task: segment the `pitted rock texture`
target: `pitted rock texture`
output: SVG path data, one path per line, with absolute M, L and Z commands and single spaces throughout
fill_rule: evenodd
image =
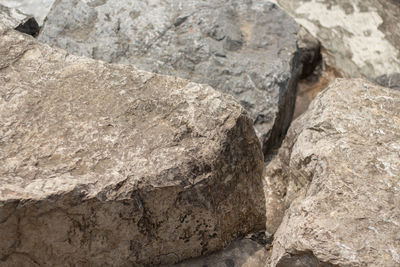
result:
M 1 22 L 11 28 L 13 28 L 23 33 L 25 33 L 33 36 L 37 35 L 40 29 L 39 26 L 36 21 L 33 17 L 25 14 L 18 10 L 13 8 L 9 8 L 0 4 L 0 22 Z
M 400 2 L 396 0 L 301 0 L 294 1 L 290 0 L 274 0 L 285 10 L 293 16 L 299 24 L 303 26 L 314 36 L 318 39 L 326 50 L 328 56 L 326 59 L 329 65 L 341 71 L 343 76 L 354 77 L 365 77 L 371 79 L 389 73 L 400 72 L 400 33 L 399 29 L 400 21 Z
M 54 5 L 49 15 L 39 39 L 51 45 L 61 47 L 74 54 L 81 55 L 116 63 L 132 63 L 145 70 L 186 78 L 196 82 L 208 84 L 222 92 L 231 94 L 248 110 L 254 121 L 257 134 L 261 138 L 265 151 L 280 144 L 291 121 L 295 102 L 297 76 L 300 74 L 301 68 L 299 52 L 296 45 L 298 28 L 294 20 L 274 4 L 261 0 L 246 1 L 238 0 L 216 0 L 199 1 L 195 0 L 137 1 L 104 0 L 100 1 L 59 0 Z
M 359 79 L 351 80 L 337 79 L 312 102 L 307 112 L 292 123 L 279 154 L 282 176 L 287 188 L 283 201 L 291 204 L 284 217 L 283 221 L 275 234 L 272 256 L 272 266 L 400 266 L 400 116 L 400 92 Z
M 250 267 L 265 266 L 269 258 L 270 253 L 265 247 L 250 239 L 237 240 L 224 250 L 210 255 L 201 257 L 183 262 L 179 264 L 174 265 L 174 267 L 188 267 L 186 266 L 195 267 L 233 267 L 237 266 L 244 267 Z
M 34 16 L 40 26 L 42 25 L 55 0 L 0 0 L 0 4 L 11 8 L 15 8 L 27 14 Z
M 0 266 L 137 266 L 167 264 L 206 254 L 222 248 L 238 237 L 251 231 L 263 229 L 265 212 L 262 189 L 263 156 L 260 143 L 253 129 L 251 118 L 232 97 L 216 91 L 209 86 L 196 84 L 183 79 L 154 74 L 138 70 L 133 66 L 115 65 L 71 55 L 62 50 L 54 49 L 0 24 Z

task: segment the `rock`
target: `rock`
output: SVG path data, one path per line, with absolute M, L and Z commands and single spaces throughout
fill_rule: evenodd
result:
M 209 86 L 196 84 L 180 78 L 164 76 L 141 71 L 132 66 L 116 65 L 71 55 L 62 50 L 52 49 L 30 37 L 9 29 L 0 23 L 0 234 L 0 266 L 138 266 L 174 263 L 185 259 L 202 255 L 221 249 L 235 239 L 249 232 L 264 229 L 265 211 L 262 188 L 263 157 L 259 141 L 253 129 L 251 118 L 233 98 L 216 91 Z
M 52 5 L 55 1 L 56 0 L 0 0 L 0 4 L 11 8 L 15 8 L 25 13 L 34 16 L 40 26 L 44 24 L 43 23 L 47 15 L 50 10 Z
M 295 18 L 298 23 L 306 28 L 312 35 L 318 39 L 326 50 L 328 57 L 326 58 L 328 65 L 340 70 L 342 75 L 352 77 L 366 77 L 370 79 L 389 73 L 400 72 L 400 33 L 398 29 L 400 24 L 400 2 L 396 0 L 343 0 L 339 1 L 325 0 L 275 0 L 278 4 Z
M 322 91 L 329 86 L 329 84 L 337 78 L 343 78 L 337 70 L 329 66 L 322 60 L 317 66 L 311 75 L 310 75 L 305 78 L 300 80 L 298 84 L 298 89 L 294 114 L 292 119 L 295 119 L 306 111 L 312 100 Z
M 375 80 L 375 82 L 382 86 L 398 90 L 400 90 L 400 73 L 393 73 L 395 74 L 387 75 L 386 74 L 379 77 Z
M 271 161 L 266 163 L 265 167 L 264 180 L 264 189 L 266 208 L 266 234 L 269 236 L 273 236 L 282 221 L 285 211 L 288 207 L 287 203 L 285 203 L 285 196 L 286 192 L 287 184 L 286 180 L 282 179 L 282 164 L 279 157 L 274 157 Z
M 12 8 L 7 8 L 7 7 L 0 4 L 0 20 L 3 24 L 9 26 L 7 27 L 13 28 L 23 33 L 25 33 L 33 36 L 37 35 L 40 29 L 35 19 L 34 18 L 23 13 L 16 9 Z
M 287 183 L 285 202 L 291 203 L 274 237 L 271 266 L 398 266 L 400 262 L 400 136 L 400 92 L 378 86 L 361 79 L 350 80 L 338 79 L 316 97 L 306 112 L 292 123 L 279 154 L 282 166 L 282 179 Z
M 269 251 L 265 247 L 261 245 L 256 242 L 249 239 L 237 240 L 224 250 L 213 254 L 195 259 L 189 260 L 179 264 L 173 265 L 176 267 L 184 267 L 188 266 L 193 267 L 232 267 L 237 266 L 244 267 L 248 267 L 265 266 L 265 264 L 268 260 L 269 256 Z
M 301 71 L 300 56 L 296 45 L 298 28 L 294 20 L 274 4 L 262 0 L 246 1 L 239 0 L 219 1 L 176 0 L 134 1 L 106 0 L 98 1 L 61 0 L 54 4 L 39 39 L 51 45 L 61 47 L 74 54 L 82 55 L 115 63 L 132 63 L 145 70 L 182 77 L 196 82 L 208 84 L 222 92 L 231 94 L 248 110 L 254 121 L 257 134 L 261 138 L 266 154 L 272 147 L 278 147 L 291 121 L 295 102 L 297 78 Z

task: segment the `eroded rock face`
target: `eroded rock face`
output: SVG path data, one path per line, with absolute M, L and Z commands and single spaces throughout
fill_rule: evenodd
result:
M 400 32 L 398 28 L 400 24 L 400 2 L 397 0 L 343 0 L 339 1 L 325 0 L 300 0 L 296 1 L 288 0 L 275 0 L 282 8 L 295 17 L 296 21 L 305 28 L 320 41 L 322 45 L 326 50 L 328 56 L 326 59 L 331 66 L 341 71 L 343 75 L 353 77 L 366 77 L 370 79 L 374 79 L 378 76 L 400 72 Z
M 179 78 L 163 76 L 137 70 L 134 66 L 115 65 L 71 55 L 62 50 L 53 49 L 0 24 L 0 266 L 125 266 L 167 264 L 212 252 L 225 246 L 234 239 L 250 231 L 264 228 L 265 211 L 261 181 L 263 158 L 260 143 L 253 129 L 251 119 L 240 105 L 230 97 L 214 90 L 210 86 L 196 84 Z
M 400 136 L 400 92 L 387 88 L 383 88 L 361 79 L 352 80 L 338 79 L 316 97 L 306 112 L 292 123 L 279 155 L 282 165 L 282 179 L 286 180 L 287 188 L 284 200 L 291 205 L 275 235 L 272 256 L 272 266 L 398 266 L 400 262 Z
M 36 21 L 33 17 L 25 14 L 16 9 L 12 8 L 9 8 L 0 4 L 0 20 L 3 24 L 9 26 L 7 27 L 13 28 L 23 33 L 25 33 L 33 36 L 37 35 L 40 29 L 37 22 Z
M 112 0 L 96 1 L 63 0 L 55 2 L 39 39 L 48 44 L 61 47 L 72 53 L 116 63 L 132 63 L 145 70 L 186 78 L 196 82 L 208 84 L 222 92 L 231 94 L 248 110 L 254 121 L 256 132 L 264 144 L 264 150 L 268 151 L 271 147 L 278 146 L 285 134 L 293 113 L 296 90 L 296 81 L 301 69 L 298 50 L 296 46 L 298 28 L 294 20 L 274 4 L 261 0 L 248 1 L 236 0 L 206 0 L 128 1 Z

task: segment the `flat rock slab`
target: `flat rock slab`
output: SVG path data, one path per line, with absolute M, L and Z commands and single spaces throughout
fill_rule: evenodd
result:
M 0 24 L 0 266 L 135 266 L 167 264 L 202 255 L 221 249 L 239 236 L 263 228 L 265 212 L 261 181 L 263 162 L 261 146 L 253 128 L 251 119 L 244 110 L 232 97 L 216 91 L 209 86 L 196 84 L 183 79 L 154 74 L 138 70 L 133 66 L 113 65 L 91 59 L 70 55 L 65 51 L 52 48 Z
M 195 267 L 233 267 L 237 266 L 244 267 L 249 267 L 266 266 L 266 263 L 269 259 L 270 253 L 265 247 L 250 239 L 242 239 L 234 242 L 228 247 L 222 251 L 206 256 L 186 261 L 179 264 L 174 265 L 174 267 L 188 267 L 186 266 Z
M 287 184 L 284 202 L 292 203 L 275 235 L 272 256 L 272 266 L 400 266 L 400 260 L 400 91 L 381 87 L 360 79 L 350 80 L 338 79 L 316 97 L 306 112 L 292 123 L 279 155 L 282 165 L 282 178 Z
M 44 21 L 52 6 L 52 4 L 56 1 L 54 0 L 0 0 L 0 4 L 12 8 L 20 9 L 19 10 L 34 17 L 37 21 L 40 26 L 42 26 Z
M 345 76 L 354 77 L 366 77 L 373 80 L 378 76 L 400 72 L 400 2 L 396 0 L 302 0 L 295 1 L 291 0 L 275 0 L 279 5 L 294 17 L 299 24 L 303 26 L 320 41 L 323 47 L 327 50 L 328 64 L 341 71 Z
M 285 134 L 293 113 L 296 90 L 296 80 L 301 70 L 300 58 L 296 44 L 298 27 L 294 20 L 274 4 L 262 0 L 248 1 L 237 0 L 221 1 L 173 0 L 135 1 L 106 0 L 98 1 L 60 0 L 55 3 L 38 39 L 51 45 L 63 48 L 71 53 L 115 63 L 133 64 L 144 70 L 186 78 L 196 82 L 208 84 L 222 92 L 231 94 L 248 110 L 254 121 L 256 131 L 264 144 L 264 150 L 277 146 Z

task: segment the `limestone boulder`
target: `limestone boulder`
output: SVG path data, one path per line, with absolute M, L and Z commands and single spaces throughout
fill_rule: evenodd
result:
M 364 77 L 372 79 L 382 75 L 400 72 L 400 33 L 398 29 L 400 24 L 400 2 L 396 0 L 302 0 L 295 1 L 288 0 L 273 0 L 295 18 L 298 23 L 304 27 L 315 37 L 319 40 L 326 51 L 328 65 L 340 70 L 344 76 L 353 77 Z
M 297 78 L 301 71 L 300 54 L 296 44 L 298 28 L 294 20 L 274 4 L 263 0 L 244 1 L 240 0 L 208 0 L 204 1 L 190 0 L 121 1 L 117 0 L 89 1 L 69 0 L 60 0 L 54 4 L 39 39 L 53 46 L 62 47 L 71 53 L 115 63 L 133 64 L 144 70 L 186 78 L 196 82 L 208 84 L 222 92 L 231 94 L 246 108 L 253 119 L 256 131 L 264 146 L 264 152 L 279 145 L 291 121 L 295 100 Z
M 31 37 L 17 32 L 0 23 L 0 266 L 141 266 L 173 263 L 221 249 L 235 239 L 251 231 L 263 229 L 265 212 L 262 189 L 263 156 L 260 143 L 254 131 L 251 119 L 246 112 L 232 97 L 216 91 L 209 86 L 196 84 L 183 79 L 155 74 L 139 70 L 133 66 L 115 65 L 71 55 L 64 51 L 39 43 Z
M 381 87 L 361 79 L 348 80 L 344 79 L 337 79 L 312 102 L 307 112 L 293 122 L 279 154 L 281 165 L 282 179 L 286 182 L 285 203 L 291 203 L 275 235 L 272 256 L 272 266 L 400 266 L 400 95 L 399 91 Z
M 9 8 L 0 4 L 0 22 L 1 22 L 11 28 L 13 28 L 19 31 L 33 36 L 37 35 L 40 29 L 38 24 L 35 19 L 31 16 L 25 14 L 18 10 L 13 8 Z

